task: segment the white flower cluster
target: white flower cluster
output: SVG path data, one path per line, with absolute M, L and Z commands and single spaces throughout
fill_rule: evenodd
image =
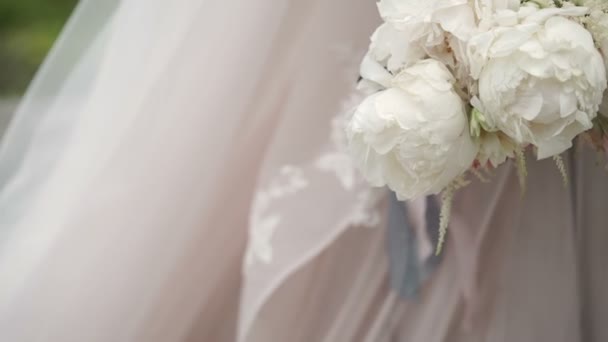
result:
M 496 167 L 510 158 L 521 156 L 525 148 L 532 147 L 539 159 L 557 156 L 571 147 L 574 138 L 595 128 L 597 115 L 607 86 L 606 69 L 608 58 L 608 2 L 604 0 L 380 0 L 377 7 L 384 22 L 372 35 L 370 48 L 361 65 L 361 88 L 371 93 L 356 110 L 346 128 L 353 159 L 373 186 L 389 186 L 401 200 L 442 192 L 469 170 L 475 172 L 478 167 Z

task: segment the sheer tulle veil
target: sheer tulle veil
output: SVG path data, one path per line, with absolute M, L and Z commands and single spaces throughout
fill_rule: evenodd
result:
M 238 338 L 245 341 L 266 301 L 287 277 L 317 255 L 349 226 L 377 226 L 377 197 L 359 180 L 343 151 L 339 113 L 348 108 L 360 60 L 377 19 L 372 0 L 303 1 L 293 0 L 176 0 L 82 1 L 29 89 L 5 135 L 0 152 L 1 211 L 0 278 L 0 338 L 7 341 L 220 341 Z
M 570 175 L 567 187 L 550 159 L 529 164 L 528 191 L 522 198 L 513 164 L 497 169 L 490 184 L 475 181 L 456 195 L 445 253 L 414 301 L 402 301 L 390 290 L 385 235 L 392 223 L 411 219 L 420 251 L 391 249 L 417 262 L 434 248 L 424 237 L 426 200 L 404 208 L 362 183 L 344 150 L 343 114 L 358 101 L 354 91 L 359 63 L 368 46 L 368 37 L 379 21 L 373 0 L 89 0 L 81 1 L 16 112 L 0 148 L 0 341 L 122 342 L 211 341 L 273 342 L 278 341 L 423 341 L 427 342 L 462 341 L 605 341 L 608 273 L 605 268 L 608 211 L 602 209 L 608 186 L 608 178 L 591 153 L 578 148 L 563 157 Z

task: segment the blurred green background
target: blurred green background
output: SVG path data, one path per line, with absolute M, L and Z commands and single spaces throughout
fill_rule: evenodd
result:
M 78 0 L 0 0 L 0 97 L 7 98 L 18 98 L 25 90 L 32 77 L 56 38 Z

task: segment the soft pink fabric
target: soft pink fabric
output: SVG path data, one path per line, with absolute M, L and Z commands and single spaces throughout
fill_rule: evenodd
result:
M 361 248 L 357 239 L 367 240 L 371 243 L 382 243 L 383 230 L 374 230 L 375 238 L 370 239 L 368 230 L 353 229 L 330 248 L 325 255 L 349 255 L 348 259 L 336 259 L 329 270 L 326 265 L 328 256 L 321 256 L 299 273 L 288 280 L 267 305 L 257 328 L 266 331 L 266 337 L 304 327 L 310 333 L 293 341 L 398 341 L 462 342 L 604 341 L 608 333 L 605 325 L 601 323 L 605 313 L 608 299 L 603 290 L 608 283 L 608 273 L 603 266 L 607 256 L 602 244 L 606 237 L 608 214 L 599 204 L 608 191 L 608 178 L 602 167 L 596 165 L 594 151 L 580 150 L 566 158 L 570 174 L 570 187 L 564 187 L 559 173 L 552 161 L 529 162 L 528 191 L 522 195 L 513 165 L 508 164 L 498 169 L 490 184 L 476 182 L 457 195 L 454 214 L 442 264 L 423 290 L 420 299 L 405 302 L 397 299 L 387 288 L 385 254 L 379 253 L 370 256 Z M 302 296 L 310 295 L 319 300 L 316 307 L 287 320 L 281 315 L 304 303 L 311 305 L 311 298 L 299 299 L 294 291 L 302 291 Z M 322 292 L 314 291 L 306 285 L 324 283 Z M 354 266 L 358 272 L 349 275 L 340 271 Z M 325 305 L 333 298 L 345 298 L 338 304 Z M 323 312 L 323 326 L 316 318 Z M 345 326 L 337 322 L 352 322 Z
M 20 124 L 13 125 L 1 154 L 18 151 L 24 161 L 5 185 L 0 200 L 15 196 L 24 210 L 2 222 L 3 242 L 0 251 L 0 340 L 81 342 L 236 341 L 238 330 L 243 341 L 260 342 L 363 341 L 488 342 L 517 341 L 596 342 L 608 340 L 608 330 L 602 320 L 608 314 L 606 256 L 608 211 L 602 208 L 608 189 L 608 177 L 588 150 L 568 156 L 572 186 L 564 188 L 552 161 L 531 162 L 527 193 L 522 197 L 511 164 L 498 169 L 491 185 L 475 183 L 457 195 L 443 262 L 415 301 L 403 302 L 388 290 L 383 202 L 369 201 L 367 189 L 339 150 L 339 137 L 332 140 L 332 122 L 356 80 L 356 66 L 378 17 L 373 2 L 365 0 L 237 0 L 137 0 L 121 2 L 96 39 L 84 42 L 87 48 L 72 66 L 51 58 L 29 95 L 16 118 L 33 125 L 34 139 L 20 139 Z M 88 19 L 96 18 L 94 2 L 82 2 Z M 78 20 L 65 36 L 77 40 L 80 25 Z M 257 220 L 275 229 L 257 231 Z M 65 145 L 52 145 L 65 136 Z

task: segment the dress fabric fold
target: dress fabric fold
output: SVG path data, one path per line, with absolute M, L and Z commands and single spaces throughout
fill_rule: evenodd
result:
M 608 309 L 605 239 L 608 211 L 601 209 L 608 192 L 608 176 L 588 150 L 579 149 L 567 155 L 571 183 L 565 187 L 552 161 L 529 162 L 528 189 L 522 197 L 512 164 L 497 169 L 490 184 L 475 182 L 457 194 L 444 255 L 432 258 L 435 236 L 428 202 L 389 202 L 386 190 L 370 189 L 357 173 L 345 149 L 343 133 L 344 114 L 360 100 L 355 91 L 359 65 L 379 18 L 371 0 L 148 0 L 104 1 L 84 0 L 79 5 L 19 107 L 0 147 L 0 341 L 123 342 L 213 341 L 266 342 L 518 341 L 597 342 L 608 340 L 608 328 L 601 322 Z M 403 251 L 397 254 L 388 226 L 400 224 L 389 217 L 392 209 L 409 225 Z M 424 263 L 418 270 L 400 268 L 406 260 Z

